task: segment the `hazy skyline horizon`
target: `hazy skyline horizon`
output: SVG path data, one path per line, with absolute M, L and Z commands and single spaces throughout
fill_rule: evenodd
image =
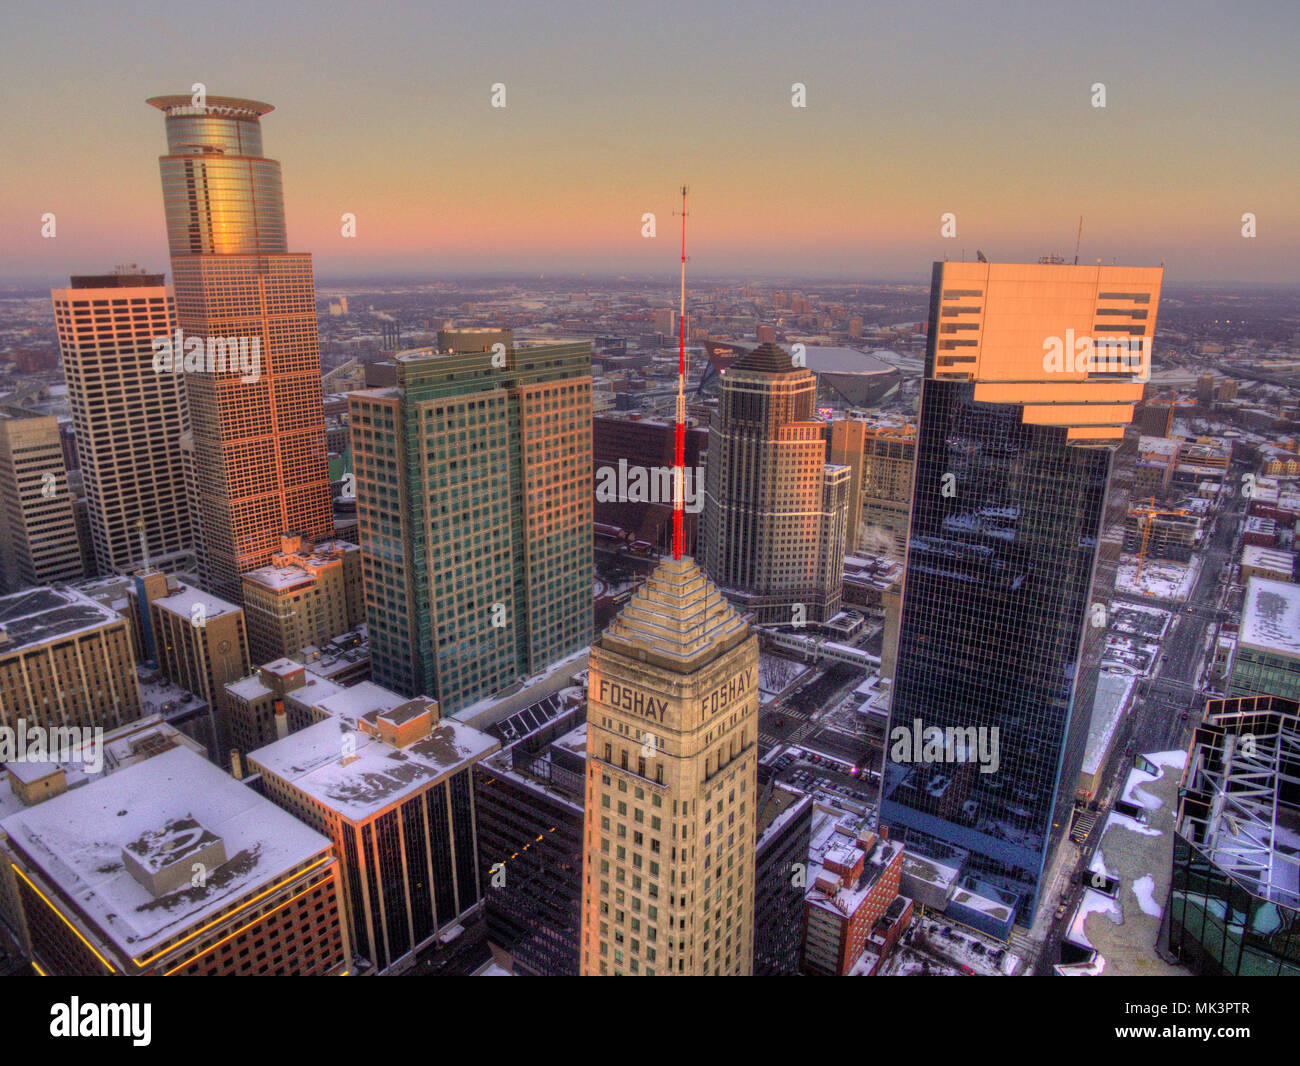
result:
M 1080 11 L 999 3 L 974 12 L 948 5 L 855 7 L 838 1 L 807 12 L 768 3 L 706 10 L 674 3 L 611 10 L 575 1 L 539 11 L 427 11 L 412 3 L 389 4 L 379 16 L 292 3 L 270 12 L 241 1 L 220 21 L 158 3 L 129 14 L 90 9 L 71 23 L 46 9 L 15 12 L 1 52 L 7 101 L 0 151 L 25 165 L 8 168 L 0 211 L 0 281 L 52 285 L 126 261 L 169 273 L 157 159 L 166 151 L 162 117 L 144 101 L 203 81 L 208 94 L 262 99 L 276 108 L 262 120 L 267 155 L 283 164 L 289 250 L 312 253 L 318 278 L 522 275 L 660 276 L 675 273 L 679 184 L 690 184 L 692 277 L 814 277 L 864 283 L 923 283 L 934 260 L 969 258 L 1030 262 L 1053 252 L 1072 259 L 1080 214 L 1084 217 L 1080 262 L 1165 267 L 1169 283 L 1300 284 L 1300 208 L 1292 188 L 1300 162 L 1298 139 L 1278 134 L 1277 118 L 1300 105 L 1288 54 L 1300 20 L 1294 5 L 1258 3 L 1244 15 L 1201 2 L 1162 12 L 1101 3 Z M 357 238 L 340 236 L 342 213 L 356 214 Z M 43 213 L 56 214 L 57 237 L 40 237 Z M 641 237 L 643 213 L 656 214 L 657 237 Z M 939 236 L 944 213 L 956 215 L 956 238 Z M 793 83 L 806 85 L 806 108 L 791 107 Z M 1257 237 L 1241 236 L 1243 213 L 1256 215 Z M 494 84 L 506 85 L 506 108 L 490 106 Z M 1091 106 L 1093 84 L 1106 85 L 1106 108 Z

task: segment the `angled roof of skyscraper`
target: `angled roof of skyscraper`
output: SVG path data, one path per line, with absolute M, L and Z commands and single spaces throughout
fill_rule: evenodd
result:
M 744 639 L 749 633 L 749 627 L 743 618 L 723 597 L 719 590 L 690 557 L 677 560 L 664 559 L 636 592 L 597 642 L 600 647 L 685 673 L 693 671 L 704 661 L 715 657 Z

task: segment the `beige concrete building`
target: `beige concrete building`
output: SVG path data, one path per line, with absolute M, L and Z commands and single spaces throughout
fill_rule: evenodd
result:
M 189 586 L 169 583 L 168 595 L 149 601 L 149 612 L 159 668 L 168 679 L 206 701 L 211 709 L 214 761 L 224 767 L 228 762 L 228 750 L 231 744 L 224 685 L 248 674 L 250 668 L 244 616 L 241 608 Z
M 99 276 L 73 276 L 70 287 L 51 291 L 56 325 L 76 434 L 77 451 L 88 501 L 93 559 L 98 573 L 128 572 L 148 556 L 154 561 L 192 547 L 190 504 L 176 452 L 180 437 L 189 428 L 183 373 L 159 373 L 154 366 L 154 338 L 171 338 L 176 326 L 174 303 L 162 275 L 119 273 Z
M 803 363 L 774 344 L 763 344 L 730 363 L 721 385 L 721 402 L 711 419 L 706 470 L 706 498 L 701 529 L 703 567 L 727 597 L 761 624 L 802 625 L 831 619 L 841 609 L 843 564 L 849 521 L 850 470 L 841 465 L 828 463 L 823 423 L 815 418 L 816 377 Z
M 328 541 L 315 544 L 300 534 L 290 533 L 281 537 L 281 551 L 272 556 L 271 565 L 248 572 L 242 578 L 245 618 L 253 663 L 263 663 L 287 656 L 297 656 L 305 646 L 318 645 L 361 624 L 366 619 L 361 584 L 361 548 L 344 541 Z
M 31 725 L 83 726 L 113 728 L 138 718 L 142 709 L 128 621 L 112 610 L 73 589 L 36 587 L 0 598 L 0 726 L 14 728 L 19 717 Z
M 283 658 L 262 665 L 252 675 L 224 685 L 233 747 L 242 755 L 319 721 L 323 716 L 314 709 L 324 700 L 348 690 L 344 687 L 315 673 L 302 663 L 290 658 Z M 369 685 L 368 681 L 357 687 L 357 693 L 364 693 Z
M 914 424 L 888 422 L 872 419 L 848 418 L 836 420 L 832 425 L 829 462 L 847 466 L 851 469 L 848 543 L 856 550 L 891 554 L 900 559 L 905 557 L 915 461 L 916 429 Z
M 757 782 L 758 644 L 748 625 L 691 559 L 663 561 L 592 648 L 589 673 L 587 772 L 580 969 L 583 975 L 750 975 L 753 963 Z
M 1256 577 L 1283 582 L 1292 582 L 1295 574 L 1295 556 L 1292 552 L 1255 545 L 1245 545 L 1242 550 L 1242 555 L 1239 582 L 1244 585 L 1252 578 Z
M 139 739 L 160 750 L 32 806 L 22 807 L 0 821 L 0 862 L 12 871 L 22 941 L 34 973 L 51 976 L 343 975 L 351 970 L 337 858 L 330 841 L 215 767 L 189 746 L 163 735 Z
M 84 744 L 52 755 L 49 762 L 16 762 L 0 769 L 0 849 L 4 849 L 7 838 L 3 828 L 4 819 L 12 814 L 44 802 L 175 747 L 186 747 L 202 756 L 206 754 L 200 745 L 165 722 L 160 714 L 153 714 L 106 731 L 99 740 L 91 740 L 90 751 Z M 28 958 L 32 957 L 33 949 L 18 890 L 19 881 L 13 864 L 0 861 L 0 938 L 8 939 L 10 946 Z
M 52 416 L 22 416 L 0 413 L 0 591 L 14 591 L 33 586 L 75 581 L 85 577 L 73 503 L 56 418 Z

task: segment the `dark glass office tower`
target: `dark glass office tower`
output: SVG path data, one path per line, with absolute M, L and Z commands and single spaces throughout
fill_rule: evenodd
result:
M 967 888 L 1010 891 L 1018 897 L 1019 921 L 1031 922 L 1041 874 L 1067 827 L 1091 716 L 1106 620 L 1091 605 L 1109 606 L 1122 537 L 1133 438 L 1125 434 L 1146 377 L 1161 276 L 1160 269 L 943 263 L 935 265 L 896 676 L 880 821 L 904 836 L 910 847 L 961 866 Z M 1085 366 L 1057 357 L 1059 340 L 1073 352 L 1076 338 L 1098 338 L 1135 353 L 1132 367 L 1115 358 Z M 897 741 L 903 733 L 920 738 L 933 729 L 945 731 L 942 751 Z

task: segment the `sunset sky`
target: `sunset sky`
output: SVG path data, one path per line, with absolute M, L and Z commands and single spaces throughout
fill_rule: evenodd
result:
M 380 274 L 675 272 L 675 189 L 690 184 L 693 272 L 925 280 L 930 260 L 985 252 L 993 260 L 1031 259 L 1050 251 L 1072 256 L 1079 216 L 1085 216 L 1081 261 L 1168 266 L 1168 281 L 1300 281 L 1300 81 L 1294 51 L 1300 36 L 1300 5 L 1291 0 L 1253 3 L 787 3 L 629 2 L 312 4 L 308 3 L 135 4 L 133 14 L 95 4 L 6 2 L 0 49 L 0 278 L 52 284 L 129 261 L 169 274 L 157 158 L 165 151 L 164 118 L 144 100 L 204 83 L 209 94 L 250 97 L 276 106 L 262 121 L 267 154 L 283 163 L 290 250 L 314 253 L 318 280 Z M 957 215 L 957 239 L 940 239 L 942 213 Z M 340 236 L 341 213 L 356 213 L 358 238 Z M 42 213 L 57 214 L 57 238 L 40 238 Z M 657 213 L 658 238 L 641 237 L 641 215 Z M 507 108 L 489 106 L 494 82 L 506 84 Z M 791 107 L 793 82 L 807 85 L 807 108 Z M 1241 237 L 1244 212 L 1257 215 L 1257 238 Z M 1107 108 L 1090 106 L 1094 82 L 1105 83 Z

